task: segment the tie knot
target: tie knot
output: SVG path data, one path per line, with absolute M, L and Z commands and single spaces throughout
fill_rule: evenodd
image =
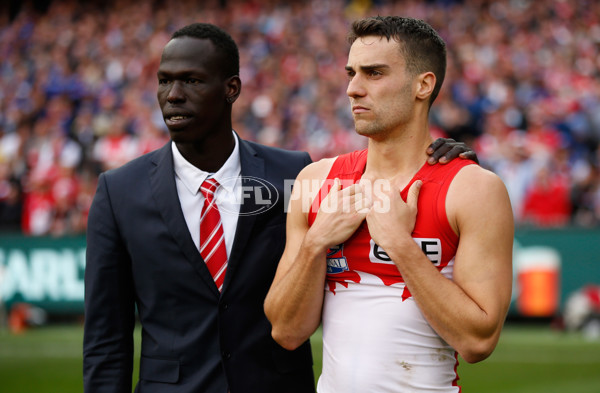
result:
M 201 193 L 203 194 L 205 198 L 208 198 L 208 196 L 213 196 L 215 192 L 219 185 L 218 181 L 216 179 L 212 178 L 207 178 L 202 184 L 200 188 Z

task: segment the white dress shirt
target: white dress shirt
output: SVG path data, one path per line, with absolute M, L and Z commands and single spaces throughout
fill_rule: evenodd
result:
M 215 198 L 221 217 L 228 259 L 229 259 L 235 235 L 240 207 L 241 193 L 241 181 L 240 177 L 241 169 L 238 139 L 234 132 L 235 146 L 232 153 L 222 167 L 214 174 L 203 171 L 191 164 L 181 155 L 174 142 L 172 144 L 176 185 L 180 202 L 187 226 L 197 249 L 199 249 L 200 239 L 200 219 L 205 197 L 199 191 L 201 185 L 209 176 L 217 180 L 220 185 L 215 193 Z

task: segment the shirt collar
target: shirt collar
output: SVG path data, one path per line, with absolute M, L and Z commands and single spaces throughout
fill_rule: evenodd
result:
M 228 192 L 232 192 L 236 181 L 241 171 L 241 166 L 239 154 L 239 143 L 237 135 L 233 132 L 235 143 L 234 149 L 222 167 L 214 174 L 201 170 L 193 165 L 183 157 L 173 141 L 171 145 L 173 154 L 175 174 L 182 182 L 191 194 L 196 195 L 199 191 L 200 185 L 210 176 L 217 180 L 221 186 Z

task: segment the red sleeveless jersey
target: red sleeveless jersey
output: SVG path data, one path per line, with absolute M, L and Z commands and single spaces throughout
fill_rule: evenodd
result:
M 401 196 L 405 202 L 408 191 L 415 180 L 423 181 L 418 200 L 418 213 L 412 237 L 435 266 L 446 275 L 451 277 L 451 271 L 444 269 L 454 257 L 458 243 L 458 237 L 451 228 L 447 218 L 445 205 L 447 192 L 452 180 L 462 167 L 475 163 L 471 160 L 455 159 L 448 163 L 432 165 L 425 163 L 401 192 Z M 327 251 L 327 282 L 330 291 L 334 292 L 338 283 L 346 287 L 349 282 L 361 283 L 361 272 L 368 273 L 378 278 L 381 284 L 388 286 L 401 283 L 404 288 L 403 299 L 410 297 L 410 292 L 403 284 L 403 279 L 396 266 L 383 249 L 372 241 L 365 221 L 347 241 Z M 364 172 L 367 159 L 367 149 L 342 155 L 336 159 L 319 193 L 313 202 L 308 217 L 309 226 L 313 223 L 322 200 L 327 195 L 335 178 L 340 179 L 343 188 L 358 182 Z

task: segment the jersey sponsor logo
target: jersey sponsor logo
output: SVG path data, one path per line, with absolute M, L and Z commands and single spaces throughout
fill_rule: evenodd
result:
M 432 238 L 412 238 L 421 248 L 423 252 L 435 266 L 439 266 L 442 258 L 442 247 L 440 239 Z M 370 238 L 370 247 L 369 258 L 372 263 L 387 264 L 393 265 L 394 263 L 385 251 L 384 249 L 379 246 Z
M 442 258 L 442 247 L 440 239 L 434 238 L 414 238 L 415 242 L 420 246 L 423 252 L 428 258 L 435 266 L 439 266 L 441 262 Z
M 328 249 L 326 256 L 327 266 L 327 274 L 336 274 L 344 272 L 349 270 L 349 269 L 346 257 L 343 256 L 343 243 Z
M 370 248 L 369 257 L 371 262 L 374 263 L 387 264 L 394 265 L 394 263 L 385 251 L 372 240 L 374 239 L 370 239 Z

